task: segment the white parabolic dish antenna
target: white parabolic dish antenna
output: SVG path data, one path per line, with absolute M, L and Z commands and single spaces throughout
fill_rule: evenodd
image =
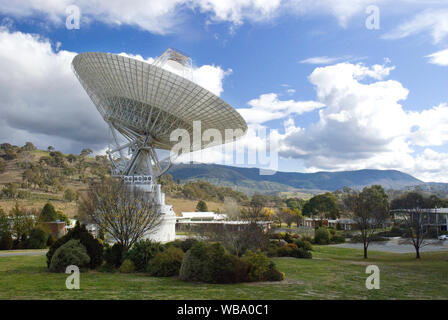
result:
M 245 134 L 247 130 L 246 123 L 239 113 L 216 95 L 187 79 L 192 74 L 191 59 L 187 56 L 172 49 L 168 49 L 151 64 L 124 56 L 97 52 L 79 54 L 72 61 L 73 70 L 105 121 L 109 124 L 114 139 L 115 147 L 107 152 L 112 164 L 112 176 L 122 177 L 127 184 L 146 190 L 155 205 L 163 214 L 163 222 L 156 234 L 152 233 L 146 237 L 158 241 L 173 241 L 175 237 L 175 216 L 172 206 L 166 205 L 160 184 L 156 183 L 156 178 L 165 172 L 170 166 L 170 161 L 159 161 L 156 149 L 169 150 L 179 142 L 170 140 L 171 133 L 177 129 L 185 129 L 191 138 L 189 152 L 206 148 L 211 142 L 202 142 L 202 134 L 209 129 L 219 130 L 223 144 L 236 140 Z M 120 144 L 116 131 L 126 138 L 127 142 Z M 195 132 L 194 121 L 200 121 L 200 132 Z M 212 145 L 217 145 L 217 141 L 213 141 Z M 112 155 L 119 153 L 118 158 Z M 193 138 L 199 134 L 199 139 Z M 232 134 L 226 134 L 231 130 Z
M 181 68 L 188 73 L 190 58 L 169 48 L 152 64 L 120 55 L 93 52 L 80 54 L 75 57 L 72 63 L 75 74 L 106 122 L 130 141 L 121 147 L 117 145 L 113 152 L 120 152 L 120 162 L 113 162 L 115 176 L 123 175 L 150 174 L 153 170 L 156 177 L 164 171 L 160 166 L 155 149 L 169 150 L 179 141 L 170 141 L 170 133 L 177 128 L 189 131 L 191 150 L 198 150 L 207 147 L 199 138 L 201 145 L 193 145 L 198 142 L 193 140 L 193 121 L 201 121 L 201 134 L 208 129 L 219 130 L 224 144 L 239 138 L 246 133 L 247 124 L 237 111 L 217 96 L 186 78 L 164 69 L 164 65 L 172 69 Z M 127 147 L 130 151 L 131 157 L 128 162 L 121 151 Z M 235 135 L 229 139 L 225 134 L 225 129 L 232 129 Z M 152 167 L 147 161 L 151 159 Z

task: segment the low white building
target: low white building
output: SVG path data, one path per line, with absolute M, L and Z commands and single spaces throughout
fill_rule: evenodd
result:
M 182 222 L 199 221 L 221 221 L 226 219 L 228 215 L 224 214 L 220 214 L 212 212 L 183 212 L 182 211 L 181 216 L 176 217 L 177 222 L 184 221 Z

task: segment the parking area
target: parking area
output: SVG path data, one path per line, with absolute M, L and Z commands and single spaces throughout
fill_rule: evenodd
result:
M 378 242 L 371 242 L 369 245 L 369 250 L 396 253 L 411 253 L 415 252 L 415 250 L 410 239 L 392 238 L 388 241 Z M 443 251 L 448 250 L 448 240 L 443 241 L 435 240 L 424 240 L 428 244 L 421 248 L 420 252 Z M 346 248 L 363 249 L 363 243 L 343 243 L 341 244 L 333 245 L 331 246 Z

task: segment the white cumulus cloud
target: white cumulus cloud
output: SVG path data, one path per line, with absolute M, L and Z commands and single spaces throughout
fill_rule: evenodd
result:
M 4 27 L 0 27 L 0 90 L 0 141 L 8 142 L 21 145 L 30 140 L 42 148 L 52 145 L 61 150 L 68 152 L 79 152 L 82 148 L 89 147 L 96 150 L 104 149 L 108 142 L 108 130 L 100 115 L 71 70 L 71 61 L 77 53 L 63 50 L 56 51 L 49 40 L 36 35 L 19 32 L 12 32 Z M 228 73 L 220 67 L 205 65 L 193 69 L 198 83 L 219 95 L 222 91 L 222 81 Z M 151 63 L 153 58 L 144 58 L 140 55 L 121 53 L 123 55 Z
M 277 94 L 273 93 L 259 95 L 259 98 L 253 99 L 248 102 L 248 105 L 252 108 L 241 108 L 237 109 L 246 121 L 250 123 L 256 123 L 260 124 L 269 121 L 283 118 L 294 114 L 299 115 L 325 106 L 321 103 L 310 101 L 280 100 Z

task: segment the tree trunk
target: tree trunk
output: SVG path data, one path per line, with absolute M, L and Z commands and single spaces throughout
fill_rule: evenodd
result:
M 415 247 L 416 251 L 416 259 L 420 259 L 420 254 L 419 247 Z
M 368 258 L 367 253 L 367 247 L 365 243 L 364 246 L 364 259 L 367 259 Z

